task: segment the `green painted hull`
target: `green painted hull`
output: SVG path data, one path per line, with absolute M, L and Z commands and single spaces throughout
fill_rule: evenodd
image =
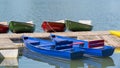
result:
M 76 22 L 68 20 L 65 20 L 66 28 L 71 31 L 91 31 L 93 27 L 92 25 L 89 25 Z
M 9 28 L 11 32 L 16 33 L 30 33 L 34 32 L 35 28 L 35 24 L 25 23 L 27 22 L 21 22 L 11 21 L 9 24 Z

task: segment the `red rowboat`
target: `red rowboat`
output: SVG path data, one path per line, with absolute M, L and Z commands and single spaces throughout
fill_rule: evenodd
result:
M 45 32 L 64 32 L 66 29 L 65 24 L 60 22 L 52 22 L 44 21 L 41 26 Z
M 0 33 L 7 33 L 9 29 L 8 24 L 7 26 L 6 22 L 0 22 Z

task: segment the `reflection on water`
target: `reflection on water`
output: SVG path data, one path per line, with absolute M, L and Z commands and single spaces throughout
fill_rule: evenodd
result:
M 80 61 L 82 60 L 72 60 L 74 61 L 69 60 L 65 60 L 52 57 L 39 54 L 33 52 L 27 49 L 25 49 L 24 54 L 25 57 L 38 61 L 42 62 L 47 63 L 50 65 L 53 65 L 57 68 L 72 68 L 83 67 L 84 66 L 83 62 Z
M 0 58 L 0 68 L 18 68 L 18 59 L 16 58 L 4 58 L 6 59 Z
M 82 59 L 76 60 L 63 60 L 56 58 L 58 59 L 55 58 L 43 55 L 33 52 L 27 49 L 24 49 L 24 51 L 23 55 L 26 57 L 35 61 L 46 63 L 47 63 L 51 66 L 54 66 L 54 68 L 104 68 L 116 65 L 114 63 L 114 62 L 111 57 L 101 58 L 97 58 L 89 56 L 83 57 Z
M 88 68 L 105 68 L 113 66 L 115 66 L 113 59 L 110 57 L 100 58 L 90 57 L 91 56 L 88 57 L 84 60 L 83 61 L 86 65 Z

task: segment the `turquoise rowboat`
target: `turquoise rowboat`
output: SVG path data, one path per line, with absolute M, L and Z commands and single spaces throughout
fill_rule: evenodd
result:
M 69 20 L 65 20 L 66 28 L 71 31 L 91 31 L 93 27 L 92 25 L 85 24 L 73 21 Z
M 9 28 L 11 32 L 16 33 L 30 33 L 34 32 L 35 28 L 35 24 L 32 23 L 20 22 L 15 21 L 11 21 L 9 24 Z

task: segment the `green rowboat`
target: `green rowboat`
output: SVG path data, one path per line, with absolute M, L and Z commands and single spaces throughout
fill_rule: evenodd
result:
M 71 31 L 91 31 L 93 27 L 92 25 L 85 24 L 73 21 L 69 20 L 65 20 L 66 28 Z
M 10 31 L 14 33 L 30 33 L 34 32 L 35 28 L 35 24 L 31 23 L 21 22 L 14 21 L 10 21 L 9 26 Z

